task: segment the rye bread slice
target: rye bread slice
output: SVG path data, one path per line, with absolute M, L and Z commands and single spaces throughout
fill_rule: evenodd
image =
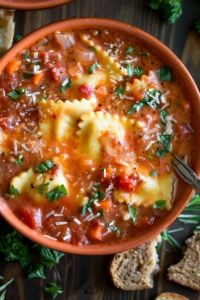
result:
M 14 18 L 14 11 L 2 9 L 0 9 L 0 53 L 1 53 L 9 49 L 12 45 L 15 27 Z
M 200 232 L 195 232 L 193 236 L 186 241 L 187 248 L 181 261 L 178 263 L 169 267 L 168 270 L 168 276 L 169 280 L 175 281 L 175 282 L 187 287 L 188 287 L 197 291 L 200 291 Z
M 124 252 L 115 254 L 112 260 L 110 267 L 110 272 L 112 280 L 115 286 L 121 289 L 126 290 L 138 290 L 152 288 L 153 286 L 153 275 L 159 271 L 158 261 L 158 257 L 156 249 L 157 244 L 160 242 L 161 239 L 159 235 L 153 240 L 134 249 L 129 250 Z
M 155 300 L 189 300 L 189 298 L 187 298 L 182 295 L 175 293 L 169 293 L 165 292 L 167 293 L 162 293 L 158 296 L 157 296 Z

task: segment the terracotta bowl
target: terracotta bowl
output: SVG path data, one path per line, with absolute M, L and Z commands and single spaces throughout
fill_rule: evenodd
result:
M 147 33 L 135 27 L 117 21 L 106 19 L 72 19 L 51 24 L 36 31 L 30 34 L 24 38 L 11 49 L 7 53 L 0 61 L 0 72 L 2 72 L 9 61 L 21 50 L 28 47 L 43 37 L 55 31 L 74 30 L 92 28 L 106 29 L 121 33 L 137 40 L 142 45 L 155 54 L 166 64 L 171 66 L 174 72 L 176 77 L 178 77 L 183 89 L 191 104 L 193 112 L 193 122 L 195 149 L 200 149 L 200 94 L 191 76 L 185 67 L 173 52 L 158 40 Z M 180 182 L 176 198 L 172 210 L 163 218 L 147 229 L 140 229 L 136 235 L 129 240 L 120 242 L 81 246 L 73 245 L 62 242 L 49 239 L 37 232 L 31 229 L 21 222 L 13 213 L 4 199 L 0 198 L 0 213 L 15 229 L 28 238 L 47 247 L 56 249 L 64 252 L 85 255 L 108 254 L 119 252 L 135 247 L 148 241 L 160 233 L 174 221 L 184 208 L 192 195 L 194 191 L 186 183 Z M 200 175 L 200 156 L 198 152 L 194 150 L 192 168 Z
M 14 9 L 28 10 L 37 9 L 42 9 L 56 6 L 64 4 L 69 2 L 73 0 L 0 0 L 0 7 Z

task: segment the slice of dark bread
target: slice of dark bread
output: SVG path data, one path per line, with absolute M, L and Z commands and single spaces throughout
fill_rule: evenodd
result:
M 14 18 L 14 11 L 2 9 L 0 9 L 0 53 L 4 52 L 12 46 L 13 39 L 15 27 Z
M 116 287 L 120 288 L 124 290 L 138 290 L 145 289 L 153 287 L 153 275 L 159 271 L 158 261 L 158 257 L 156 249 L 157 244 L 160 242 L 161 239 L 159 235 L 153 240 L 134 249 L 129 250 L 124 252 L 115 254 L 112 260 L 110 267 L 110 271 L 112 280 Z
M 175 293 L 169 293 L 165 292 L 167 293 L 162 293 L 158 296 L 157 296 L 155 300 L 190 300 L 182 295 Z
M 195 232 L 193 236 L 186 241 L 187 248 L 181 261 L 178 263 L 169 267 L 168 270 L 168 279 L 176 282 L 182 285 L 198 291 L 200 291 L 200 232 Z

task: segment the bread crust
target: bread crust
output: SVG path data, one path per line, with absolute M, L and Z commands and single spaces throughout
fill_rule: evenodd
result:
M 2 53 L 7 50 L 12 46 L 13 39 L 15 27 L 14 18 L 14 11 L 2 9 L 0 9 L 0 53 Z
M 162 293 L 158 296 L 157 296 L 155 300 L 188 300 L 190 299 L 185 297 L 185 296 L 175 293 L 169 293 L 165 292 L 167 293 Z

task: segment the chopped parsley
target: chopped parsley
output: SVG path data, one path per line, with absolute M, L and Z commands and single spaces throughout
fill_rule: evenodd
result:
M 159 157 L 163 157 L 163 156 L 171 151 L 171 135 L 170 135 L 163 133 L 158 137 L 158 143 L 159 143 L 163 146 L 157 150 L 156 155 Z
M 30 62 L 30 54 L 27 50 L 27 52 L 25 52 L 24 57 L 24 59 L 28 62 Z
M 60 185 L 56 187 L 50 191 L 45 194 L 48 200 L 51 201 L 55 201 L 62 197 L 65 197 L 63 196 L 67 195 L 67 191 L 66 187 L 62 184 L 63 185 Z
M 160 119 L 162 123 L 166 124 L 167 120 L 167 118 L 169 115 L 169 114 L 166 110 L 162 109 L 161 111 L 160 109 Z
M 131 107 L 128 111 L 128 115 L 133 113 L 138 112 L 146 106 L 150 106 L 153 109 L 155 109 L 161 104 L 162 100 L 162 95 L 161 91 L 154 89 L 149 89 L 145 94 L 144 98 L 141 100 L 137 102 L 132 106 Z
M 121 97 L 122 96 L 125 94 L 125 87 L 124 87 L 121 85 L 116 88 L 116 92 L 117 96 Z
M 166 206 L 166 201 L 164 200 L 159 200 L 154 203 L 153 208 L 156 209 L 163 210 Z
M 97 203 L 99 200 L 103 200 L 105 197 L 104 193 L 100 190 L 99 190 L 98 186 L 97 189 L 94 185 L 93 190 L 88 201 L 84 204 L 82 208 L 82 213 L 81 213 L 84 217 L 87 213 L 88 212 L 93 213 L 93 212 L 92 208 L 96 201 Z
M 58 286 L 56 282 L 52 282 L 50 283 L 46 286 L 44 288 L 45 292 L 51 296 L 52 298 L 56 298 L 58 295 L 63 293 L 63 291 L 60 286 Z
M 164 16 L 168 23 L 175 23 L 182 14 L 182 0 L 149 0 L 149 5 L 151 9 L 155 10 L 159 10 Z
M 24 159 L 22 154 L 20 154 L 15 160 L 15 164 L 19 166 L 23 164 Z
M 161 67 L 158 72 L 158 76 L 161 81 L 171 81 L 172 79 L 172 71 L 170 67 L 168 66 L 164 66 L 166 67 Z
M 9 195 L 13 197 L 16 197 L 20 195 L 20 193 L 17 188 L 12 185 L 9 187 Z
M 88 69 L 88 73 L 90 74 L 92 74 L 100 67 L 98 63 L 99 62 L 95 62 L 95 63 L 91 65 Z
M 26 93 L 26 89 L 24 88 L 18 88 L 11 91 L 12 92 L 7 93 L 8 98 L 9 97 L 13 100 L 17 100 L 21 97 L 20 96 Z
M 151 170 L 149 174 L 151 177 L 156 177 L 157 175 L 157 171 L 154 169 L 155 170 Z
M 38 192 L 43 195 L 47 192 L 48 188 L 50 183 L 48 181 L 47 183 L 41 184 L 36 187 Z
M 52 160 L 47 160 L 45 161 L 44 161 L 38 165 L 36 166 L 35 171 L 39 173 L 44 173 L 53 168 L 55 164 L 54 163 Z
M 132 206 L 128 205 L 128 211 L 129 213 L 133 224 L 136 224 L 137 222 L 138 215 L 138 211 L 137 208 Z
M 61 93 L 64 93 L 67 89 L 71 87 L 72 83 L 71 79 L 69 78 L 67 78 L 62 82 L 61 87 Z
M 60 260 L 64 255 L 64 253 L 51 249 L 47 248 L 37 245 L 37 247 L 39 250 L 41 259 L 41 263 L 47 267 L 49 269 L 53 269 L 60 261 Z
M 33 266 L 31 266 L 31 267 L 28 274 L 28 278 L 37 278 L 46 279 L 46 277 L 44 273 L 45 269 L 44 271 L 44 265 L 42 264 L 37 264 Z
M 136 76 L 140 76 L 144 74 L 144 69 L 140 66 L 135 67 L 131 64 L 130 63 L 126 65 L 127 74 L 129 77 Z
M 119 226 L 114 222 L 116 221 L 112 221 L 110 222 L 106 225 L 106 226 L 110 232 L 113 232 L 117 234 L 118 235 L 120 235 L 120 231 L 121 233 Z
M 126 56 L 132 54 L 135 50 L 135 48 L 131 46 L 130 46 L 125 50 L 125 54 Z

